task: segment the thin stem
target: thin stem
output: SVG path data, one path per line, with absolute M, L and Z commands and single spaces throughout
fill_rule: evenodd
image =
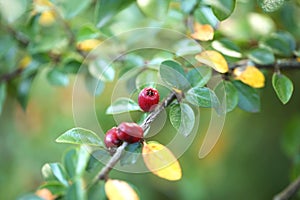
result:
M 256 67 L 262 69 L 274 69 L 276 68 L 282 70 L 300 69 L 300 62 L 296 59 L 279 59 L 273 64 L 263 65 L 259 64 L 255 64 Z M 238 67 L 245 66 L 246 66 L 249 61 L 249 60 L 245 59 L 247 60 L 242 60 L 236 63 L 230 67 L 230 69 L 234 69 Z
M 175 92 L 171 92 L 166 98 L 166 99 L 162 101 L 162 103 L 157 106 L 155 110 L 149 114 L 147 118 L 145 119 L 141 125 L 141 127 L 144 131 L 148 129 L 150 126 L 150 125 L 166 107 L 167 107 L 176 99 L 180 98 L 179 94 Z M 100 180 L 106 180 L 108 176 L 109 173 L 112 169 L 117 163 L 120 159 L 122 155 L 122 153 L 128 144 L 129 143 L 125 142 L 119 147 L 118 147 L 116 151 L 109 161 L 102 169 L 96 177 L 92 184 L 93 184 Z
M 7 82 L 15 78 L 23 72 L 23 69 L 21 68 L 17 68 L 17 69 L 11 72 L 6 74 L 0 75 L 0 83 L 3 82 Z
M 28 46 L 30 42 L 28 38 L 22 33 L 16 30 L 9 26 L 6 26 L 6 29 L 10 34 L 11 35 L 19 42 L 19 44 L 23 46 L 23 47 L 27 47 Z
M 280 193 L 276 195 L 273 199 L 274 200 L 287 200 L 292 198 L 297 192 L 300 188 L 300 178 L 299 176 L 296 180 L 289 185 Z

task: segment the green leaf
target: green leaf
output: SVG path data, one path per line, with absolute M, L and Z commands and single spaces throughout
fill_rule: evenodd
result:
M 160 1 L 154 0 L 146 0 L 148 1 L 142 0 L 137 0 L 137 4 L 138 6 L 145 15 L 151 17 L 155 19 L 162 20 L 167 14 L 169 6 L 170 0 L 158 0 Z
M 59 196 L 65 194 L 66 188 L 66 186 L 61 183 L 57 181 L 49 181 L 51 182 L 47 182 L 43 184 L 38 188 L 41 189 L 48 189 L 53 195 L 57 195 Z
M 221 102 L 226 101 L 226 111 L 227 113 L 233 110 L 238 104 L 238 100 L 239 100 L 238 96 L 238 92 L 234 85 L 229 81 L 223 81 L 219 83 L 216 88 L 215 91 Z
M 170 119 L 171 123 L 176 130 L 181 134 L 183 134 L 186 138 L 190 134 L 194 126 L 195 122 L 195 115 L 192 109 L 189 105 L 184 103 L 179 103 L 181 104 L 173 104 L 171 107 L 169 114 Z
M 251 50 L 248 55 L 249 59 L 250 59 L 254 62 L 258 64 L 265 65 L 271 64 L 275 63 L 275 57 L 273 53 L 269 50 L 265 48 L 256 48 L 252 50 Z
M 105 191 L 105 186 L 104 188 L 105 183 L 103 181 L 99 181 L 90 188 L 89 188 L 87 193 L 88 197 L 88 200 L 96 200 L 94 199 L 103 200 L 107 200 L 106 194 Z
M 6 85 L 5 83 L 1 83 L 0 81 L 0 115 L 1 115 L 3 108 L 4 103 L 6 98 Z
M 76 168 L 76 175 L 80 177 L 83 173 L 84 172 L 89 160 L 90 154 L 86 146 L 82 145 L 77 151 Z
M 133 143 L 128 145 L 125 149 L 121 158 L 120 161 L 121 166 L 135 164 L 137 160 L 140 156 L 142 151 L 142 146 L 140 142 L 136 142 L 138 143 Z
M 234 10 L 236 2 L 235 0 L 215 0 L 213 1 L 207 1 L 212 7 L 213 12 L 217 18 L 221 21 L 224 20 L 230 16 Z
M 60 163 L 46 163 L 42 168 L 42 174 L 45 180 L 48 181 L 56 181 L 56 180 L 63 184 L 63 185 L 67 186 L 69 185 L 67 177 L 67 175 L 64 168 L 63 167 Z
M 64 133 L 56 139 L 56 142 L 60 143 L 64 143 L 86 145 L 96 146 L 100 147 L 104 147 L 102 140 L 101 140 L 97 134 L 90 130 L 89 130 L 82 128 L 77 127 L 69 130 Z
M 67 74 L 55 68 L 54 68 L 48 72 L 47 77 L 48 81 L 53 85 L 58 86 L 67 86 L 69 83 L 69 78 Z
M 228 39 L 224 38 L 221 38 L 223 39 L 213 41 L 212 43 L 212 47 L 223 54 L 227 56 L 233 57 L 236 58 L 241 58 L 242 56 L 241 50 L 238 46 Z
M 278 55 L 281 56 L 288 57 L 292 55 L 296 45 L 295 43 L 295 39 L 288 33 L 284 32 L 276 32 L 278 33 L 273 33 L 269 36 L 263 39 L 259 44 L 262 48 L 263 47 L 270 49 L 273 53 Z
M 91 95 L 96 96 L 100 95 L 103 91 L 105 87 L 105 83 L 99 79 L 96 78 L 92 76 L 88 73 L 84 76 L 85 86 L 87 90 Z
M 237 88 L 238 92 L 239 101 L 238 106 L 242 109 L 246 111 L 255 113 L 260 111 L 260 96 L 257 89 L 255 89 L 247 85 L 246 85 L 239 81 L 233 81 L 234 86 Z
M 211 8 L 207 6 L 201 6 L 195 10 L 194 15 L 195 18 L 197 22 L 199 22 L 201 24 L 208 24 L 215 28 L 216 28 L 219 22 L 219 21 L 214 14 Z
M 159 71 L 160 76 L 163 82 L 165 82 L 169 87 L 178 89 L 183 90 L 189 87 L 190 84 L 189 83 L 185 76 L 184 70 L 183 69 L 181 65 L 177 62 L 170 60 L 168 60 L 161 63 Z
M 76 163 L 77 155 L 77 151 L 76 149 L 72 149 L 68 151 L 67 151 L 63 157 L 63 164 L 68 175 L 71 179 L 76 176 Z
M 79 14 L 79 13 L 83 11 L 91 4 L 92 0 L 87 0 L 81 1 L 83 0 L 62 0 L 64 1 L 59 1 L 58 7 L 60 8 L 65 19 L 70 19 L 74 17 Z
M 286 76 L 282 74 L 280 74 L 274 73 L 272 79 L 272 84 L 275 91 L 278 97 L 283 104 L 286 104 L 290 99 L 293 93 L 293 89 L 294 90 L 292 81 Z
M 73 183 L 68 189 L 65 197 L 66 200 L 82 200 L 86 199 L 86 195 L 83 182 L 81 179 L 76 179 Z
M 212 67 L 202 66 L 200 67 L 189 70 L 187 74 L 187 78 L 189 81 L 192 87 L 202 87 L 206 85 L 211 78 L 212 74 Z
M 119 98 L 116 100 L 107 108 L 106 113 L 107 114 L 117 114 L 129 112 L 134 111 L 141 111 L 141 109 L 138 104 L 134 101 L 128 98 L 121 97 L 123 98 Z
M 77 41 L 82 41 L 88 39 L 94 39 L 100 36 L 100 32 L 97 28 L 90 24 L 87 24 L 80 28 L 80 29 L 77 34 Z
M 21 106 L 22 106 L 23 110 L 27 110 L 26 109 L 28 103 L 29 95 L 32 83 L 35 76 L 35 74 L 32 75 L 28 77 L 23 79 L 19 84 L 17 90 L 17 99 Z
M 154 87 L 155 85 L 158 81 L 158 74 L 156 70 L 146 70 L 139 74 L 136 78 L 136 88 L 138 89 L 142 89 L 146 87 Z
M 285 0 L 258 0 L 258 2 L 260 6 L 263 10 L 263 11 L 268 12 L 273 12 L 277 10 L 283 5 Z
M 101 161 L 103 160 L 107 160 L 111 158 L 111 156 L 106 149 L 98 149 L 94 151 L 90 157 L 89 161 L 86 168 L 87 171 L 90 172 L 95 169 L 96 169 L 101 165 L 103 165 Z
M 186 94 L 186 100 L 190 103 L 197 106 L 202 107 L 207 107 L 205 108 L 213 107 L 217 107 L 218 103 L 219 105 L 218 99 L 215 93 L 210 89 L 206 87 L 192 87 Z
M 111 67 L 113 66 L 108 65 L 104 60 L 98 59 L 93 62 L 92 61 L 88 67 L 90 74 L 96 78 L 101 80 L 105 82 L 110 82 L 114 80 L 115 74 L 115 70 Z
M 133 0 L 99 0 L 101 1 L 97 1 L 96 12 L 96 20 L 98 21 L 97 26 L 98 28 L 102 27 L 108 23 L 115 15 L 128 6 L 135 1 Z

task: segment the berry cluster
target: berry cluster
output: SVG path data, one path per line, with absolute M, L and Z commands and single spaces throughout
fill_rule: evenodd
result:
M 135 123 L 124 122 L 118 125 L 118 127 L 114 127 L 107 131 L 104 142 L 107 148 L 114 148 L 120 146 L 123 142 L 124 141 L 129 143 L 133 143 L 140 142 L 143 137 L 144 132 L 142 128 L 137 124 Z M 159 94 L 157 90 L 153 88 L 144 88 L 140 93 L 138 97 L 138 102 L 141 109 L 146 112 L 152 111 L 158 103 L 159 101 Z
M 123 141 L 125 141 L 129 143 L 135 143 L 140 141 L 142 140 L 144 131 L 143 130 L 138 124 L 134 123 L 126 122 L 122 122 L 118 127 L 114 127 L 108 131 L 107 132 L 105 136 L 105 140 L 104 141 L 107 148 L 117 147 L 121 145 Z

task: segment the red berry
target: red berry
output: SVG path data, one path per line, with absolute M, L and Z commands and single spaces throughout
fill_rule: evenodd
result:
M 125 141 L 129 143 L 132 143 L 139 142 L 143 136 L 143 130 L 140 126 L 135 123 L 123 122 L 118 127 L 119 131 L 117 133 L 118 138 L 123 141 Z
M 108 130 L 105 136 L 104 142 L 107 148 L 117 147 L 121 145 L 122 141 L 118 138 L 117 134 L 119 131 L 119 129 L 115 127 L 111 128 L 113 129 Z
M 144 88 L 139 94 L 138 99 L 138 103 L 141 109 L 146 112 L 152 111 L 159 102 L 159 97 L 160 99 L 159 93 L 156 89 L 152 88 L 148 87 L 150 88 Z

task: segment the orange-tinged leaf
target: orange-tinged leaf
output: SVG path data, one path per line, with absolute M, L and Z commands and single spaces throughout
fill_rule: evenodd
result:
M 48 189 L 44 188 L 45 189 L 40 189 L 35 192 L 36 195 L 41 198 L 45 200 L 55 200 L 57 196 L 53 195 Z
M 100 40 L 96 39 L 89 39 L 82 41 L 78 43 L 77 42 L 77 47 L 79 50 L 86 51 L 90 51 L 97 47 L 101 42 Z
M 228 69 L 228 65 L 223 55 L 216 51 L 212 50 L 206 50 L 208 51 L 204 51 L 199 54 L 195 56 L 196 60 L 197 60 L 201 63 L 205 64 L 211 67 L 217 71 L 217 72 L 224 73 L 228 72 L 229 68 Z
M 297 59 L 297 62 L 300 62 L 300 57 L 297 57 L 296 61 Z
M 191 34 L 191 37 L 197 40 L 204 41 L 208 41 L 213 39 L 214 34 L 214 30 L 212 26 L 208 24 L 204 24 L 204 25 L 197 23 L 195 23 L 194 26 L 194 30 L 195 32 Z
M 43 26 L 48 26 L 52 25 L 55 21 L 55 15 L 53 11 L 49 10 L 42 12 L 40 17 L 39 20 L 39 24 Z
M 139 200 L 139 198 L 136 192 L 135 191 L 127 182 L 119 180 L 112 179 L 108 179 L 105 184 L 105 188 L 106 196 L 107 196 L 109 200 Z
M 158 142 L 151 141 L 149 142 L 144 144 L 142 152 L 143 158 L 145 163 L 147 167 L 151 172 L 159 177 L 172 181 L 178 180 L 181 179 L 182 175 L 180 164 L 170 150 L 166 147 Z
M 259 69 L 254 66 L 247 66 L 243 67 L 239 67 L 234 69 L 233 73 L 235 77 L 235 79 L 239 80 L 248 85 L 254 88 L 260 88 L 264 87 L 265 83 L 265 78 L 263 74 Z

